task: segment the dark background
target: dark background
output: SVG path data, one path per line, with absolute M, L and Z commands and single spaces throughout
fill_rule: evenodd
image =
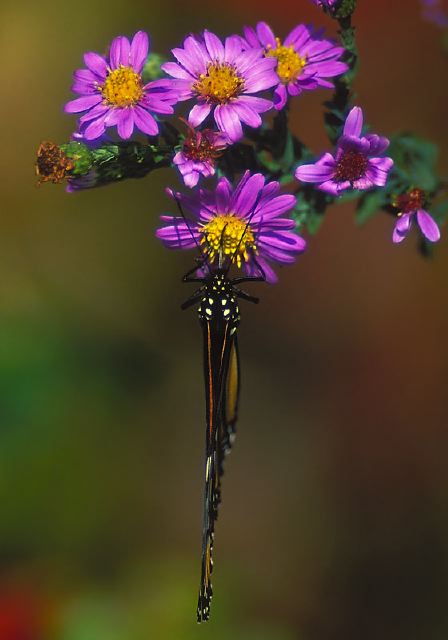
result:
M 249 288 L 263 299 L 259 306 L 244 305 L 240 336 L 243 388 L 238 440 L 228 464 L 216 541 L 213 612 L 210 624 L 197 627 L 195 613 L 199 574 L 203 461 L 204 411 L 200 331 L 194 311 L 181 313 L 179 305 L 191 292 L 179 279 L 192 265 L 192 254 L 167 252 L 154 237 L 159 213 L 172 209 L 163 186 L 180 184 L 174 171 L 165 170 L 141 180 L 68 196 L 62 186 L 35 186 L 32 163 L 40 140 L 67 141 L 76 120 L 63 114 L 74 69 L 81 67 L 84 50 L 103 51 L 114 36 L 148 29 L 155 49 L 165 54 L 189 32 L 209 28 L 224 36 L 265 18 L 281 35 L 300 22 L 312 21 L 334 33 L 334 24 L 307 0 L 280 2 L 228 0 L 224 3 L 151 1 L 54 3 L 45 0 L 39 3 L 5 1 L 0 16 L 2 79 L 0 289 L 0 640 L 188 640 L 198 638 L 257 640 L 443 640 L 448 635 L 447 390 L 448 319 L 446 242 L 443 238 L 432 261 L 424 261 L 416 252 L 416 235 L 397 247 L 391 244 L 393 219 L 383 214 L 360 229 L 353 224 L 353 204 L 331 208 L 321 231 L 294 267 L 282 269 L 278 286 L 254 285 Z M 440 29 L 422 20 L 418 0 L 360 0 L 356 21 L 362 64 L 355 91 L 373 130 L 384 135 L 407 129 L 441 144 L 441 173 L 448 171 L 447 62 Z M 326 148 L 321 103 L 331 92 L 306 93 L 292 104 L 295 131 L 319 152 Z

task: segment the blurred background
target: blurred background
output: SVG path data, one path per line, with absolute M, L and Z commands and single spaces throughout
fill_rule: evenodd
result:
M 155 50 L 165 54 L 189 32 L 208 28 L 223 36 L 264 18 L 282 35 L 301 21 L 318 23 L 334 35 L 336 26 L 308 1 L 226 0 L 224 5 L 212 2 L 81 0 L 75 5 L 5 0 L 0 11 L 1 57 L 3 61 L 0 248 L 0 640 L 193 640 L 200 638 L 255 640 L 443 640 L 448 634 L 448 398 L 447 239 L 442 240 L 433 260 L 424 261 L 416 251 L 416 235 L 397 247 L 391 244 L 393 220 L 384 214 L 360 229 L 353 224 L 353 204 L 334 207 L 296 266 L 282 270 L 278 286 L 255 284 L 249 288 L 263 299 L 259 306 L 245 305 L 240 333 L 243 384 L 238 441 L 228 462 L 216 539 L 213 612 L 209 624 L 197 626 L 195 619 L 200 560 L 204 425 L 201 333 L 194 311 L 181 313 L 180 304 L 191 292 L 179 279 L 191 267 L 193 254 L 167 252 L 154 237 L 159 213 L 173 208 L 162 189 L 180 182 L 171 169 L 106 188 L 67 195 L 61 185 L 36 188 L 33 163 L 40 140 L 67 141 L 76 119 L 63 114 L 74 69 L 81 67 L 84 50 L 104 51 L 113 36 L 149 30 Z M 446 119 L 448 61 L 440 28 L 422 19 L 418 0 L 360 0 L 355 20 L 362 63 L 355 90 L 374 131 L 386 135 L 407 129 L 441 144 L 441 174 L 448 172 L 448 138 Z M 321 105 L 330 92 L 309 93 L 292 103 L 295 132 L 320 153 L 326 148 Z

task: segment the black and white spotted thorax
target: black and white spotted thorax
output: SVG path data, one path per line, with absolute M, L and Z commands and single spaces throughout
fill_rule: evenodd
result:
M 216 323 L 230 324 L 231 333 L 238 327 L 240 320 L 240 314 L 235 290 L 230 280 L 221 272 L 212 274 L 204 283 L 203 294 L 198 309 L 198 314 L 201 325 L 212 321 Z

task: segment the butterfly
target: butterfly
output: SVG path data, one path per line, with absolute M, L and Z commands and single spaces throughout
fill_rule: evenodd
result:
M 198 315 L 203 335 L 203 361 L 206 403 L 205 477 L 202 542 L 201 575 L 197 611 L 197 622 L 208 621 L 213 591 L 211 577 L 213 569 L 213 549 L 215 528 L 221 496 L 221 482 L 224 471 L 224 459 L 231 449 L 235 436 L 240 390 L 240 366 L 237 336 L 237 331 L 240 321 L 239 299 L 258 304 L 259 299 L 248 294 L 239 287 L 241 283 L 249 281 L 265 281 L 265 276 L 260 266 L 255 262 L 261 275 L 229 278 L 229 271 L 244 235 L 244 230 L 234 255 L 225 257 L 220 253 L 217 268 L 208 262 L 207 255 L 197 259 L 201 267 L 200 271 L 202 275 L 198 276 L 198 263 L 183 277 L 184 282 L 199 284 L 199 288 L 181 305 L 182 310 L 198 304 Z M 183 219 L 188 223 L 178 200 L 176 200 Z

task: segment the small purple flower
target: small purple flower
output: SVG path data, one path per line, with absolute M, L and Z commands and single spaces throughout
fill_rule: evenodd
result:
M 108 59 L 90 51 L 83 56 L 87 69 L 77 70 L 74 74 L 73 92 L 82 96 L 67 103 L 64 110 L 69 113 L 85 113 L 79 120 L 79 131 L 86 140 L 94 140 L 103 135 L 107 127 L 117 126 L 118 135 L 123 139 L 129 139 L 135 127 L 142 132 L 151 136 L 157 135 L 159 127 L 152 113 L 173 114 L 172 104 L 177 100 L 166 90 L 165 81 L 154 81 L 144 86 L 141 73 L 148 55 L 149 39 L 145 32 L 139 30 L 130 42 L 125 36 L 119 36 L 112 41 Z
M 294 232 L 295 222 L 290 218 L 282 216 L 294 207 L 296 200 L 295 196 L 288 194 L 280 194 L 280 186 L 278 182 L 265 183 L 265 177 L 261 174 L 251 174 L 248 170 L 234 189 L 225 177 L 220 179 L 214 191 L 201 189 L 191 195 L 185 195 L 168 190 L 169 195 L 176 198 L 194 218 L 187 223 L 182 217 L 161 216 L 161 220 L 167 224 L 157 230 L 156 234 L 168 249 L 191 249 L 198 245 L 207 256 L 210 265 L 218 259 L 222 262 L 235 263 L 238 268 L 243 267 L 248 275 L 259 275 L 257 264 L 262 268 L 268 282 L 275 283 L 277 278 L 268 261 L 280 264 L 290 264 L 294 262 L 297 255 L 305 250 L 306 241 Z
M 408 234 L 412 225 L 413 218 L 416 217 L 417 223 L 423 235 L 431 242 L 437 242 L 440 238 L 440 231 L 438 225 L 429 213 L 423 209 L 425 202 L 425 193 L 422 189 L 414 188 L 408 193 L 397 196 L 393 201 L 393 205 L 400 210 L 394 229 L 392 238 L 394 243 L 400 243 Z
M 276 60 L 277 85 L 274 94 L 274 105 L 277 110 L 283 109 L 287 101 L 288 95 L 297 96 L 304 90 L 311 90 L 321 87 L 331 88 L 335 85 L 327 79 L 345 73 L 348 69 L 348 65 L 338 60 L 345 51 L 343 47 L 335 46 L 333 42 L 322 38 L 305 25 L 299 25 L 290 32 L 283 42 L 275 36 L 269 25 L 264 22 L 259 22 L 255 30 L 249 26 L 244 28 L 245 41 L 249 47 L 262 48 L 265 56 Z
M 181 150 L 176 153 L 173 159 L 173 163 L 177 166 L 183 178 L 185 185 L 191 188 L 197 185 L 200 176 L 209 177 L 215 174 L 215 160 L 220 156 L 226 145 L 227 138 L 224 134 L 208 129 L 197 131 L 187 123 L 188 131 Z
M 344 126 L 343 133 L 337 143 L 335 156 L 326 152 L 316 163 L 299 166 L 294 174 L 299 181 L 317 184 L 318 189 L 334 196 L 338 196 L 347 189 L 367 190 L 375 186 L 383 187 L 386 183 L 389 172 L 393 165 L 393 160 L 389 157 L 377 157 L 389 147 L 389 141 L 385 138 L 372 133 L 362 137 L 363 117 L 362 108 L 355 107 L 349 112 Z
M 311 0 L 315 5 L 321 8 L 332 8 L 337 4 L 338 0 Z
M 168 62 L 162 65 L 162 69 L 176 80 L 166 80 L 177 95 L 177 100 L 181 101 L 193 98 L 197 101 L 189 114 L 189 122 L 194 127 L 199 126 L 212 112 L 218 129 L 227 135 L 230 142 L 235 142 L 243 136 L 242 123 L 254 128 L 260 127 L 262 121 L 260 115 L 273 107 L 272 101 L 253 95 L 270 88 L 278 82 L 274 69 L 275 60 L 263 58 L 261 50 L 243 51 L 243 46 L 240 36 L 231 36 L 226 38 L 224 46 L 218 37 L 209 31 L 204 31 L 202 39 L 190 35 L 185 39 L 183 48 L 176 48 L 171 51 L 178 62 Z

